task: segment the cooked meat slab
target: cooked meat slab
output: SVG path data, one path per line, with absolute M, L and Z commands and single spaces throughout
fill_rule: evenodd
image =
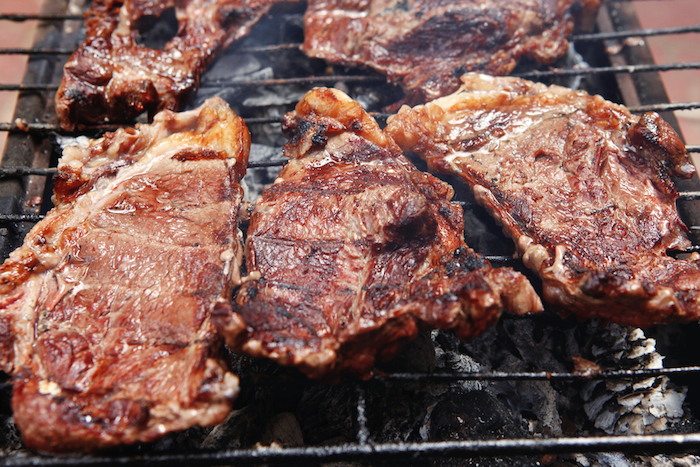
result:
M 600 0 L 471 0 L 449 1 L 419 0 L 309 0 L 305 21 L 305 38 L 303 49 L 308 55 L 335 63 L 368 66 L 386 74 L 390 81 L 399 84 L 410 94 L 405 99 L 412 104 L 422 103 L 456 91 L 460 84 L 459 77 L 466 71 L 477 71 L 495 75 L 508 75 L 523 55 L 546 65 L 564 54 L 568 46 L 567 38 L 576 25 L 593 24 Z
M 151 441 L 171 431 L 218 423 L 225 418 L 238 391 L 238 378 L 227 370 L 221 355 L 222 344 L 210 319 L 213 308 L 228 306 L 233 287 L 238 283 L 241 248 L 236 218 L 243 194 L 239 182 L 246 169 L 250 137 L 244 123 L 218 97 L 189 112 L 178 114 L 165 110 L 157 115 L 153 124 L 124 129 L 64 150 L 55 184 L 55 208 L 30 231 L 23 246 L 13 252 L 0 269 L 0 363 L 4 371 L 13 374 L 12 412 L 27 447 L 48 452 L 91 451 L 120 444 Z
M 56 113 L 63 130 L 73 130 L 77 124 L 94 124 L 131 119 L 146 111 L 153 113 L 161 109 L 182 110 L 189 96 L 198 88 L 200 75 L 221 50 L 247 34 L 251 28 L 278 0 L 169 0 L 153 1 L 131 0 L 94 0 L 85 16 L 86 39 L 71 56 L 64 68 L 64 75 L 56 97 Z M 176 23 L 174 35 L 162 48 L 152 48 L 142 43 L 142 36 L 157 28 L 155 35 L 168 36 L 168 19 Z
M 222 308 L 214 317 L 230 347 L 274 359 L 282 364 L 295 365 L 311 377 L 332 380 L 345 373 L 368 378 L 376 358 L 387 359 L 394 355 L 404 341 L 415 337 L 420 329 L 440 328 L 453 330 L 464 339 L 479 334 L 496 321 L 504 307 L 519 314 L 541 310 L 541 302 L 525 277 L 510 269 L 494 269 L 463 242 L 463 215 L 460 207 L 449 202 L 454 192 L 447 184 L 417 170 L 358 103 L 336 89 L 316 89 L 308 93 L 283 122 L 290 139 L 283 151 L 291 160 L 257 202 L 251 218 L 246 245 L 246 263 L 249 274 L 236 299 L 233 314 Z
M 595 317 L 633 326 L 648 326 L 656 323 L 697 320 L 700 316 L 700 257 L 695 253 L 687 260 L 677 260 L 666 255 L 667 250 L 688 248 L 687 230 L 674 207 L 678 196 L 670 176 L 689 177 L 696 173 L 677 134 L 655 112 L 633 117 L 625 108 L 598 97 L 556 86 L 549 87 L 520 79 L 467 74 L 460 92 L 411 109 L 405 106 L 390 121 L 386 130 L 404 150 L 420 153 L 432 170 L 456 174 L 472 187 L 476 198 L 502 223 L 505 232 L 513 238 L 525 264 L 539 274 L 543 281 L 545 300 L 582 318 Z

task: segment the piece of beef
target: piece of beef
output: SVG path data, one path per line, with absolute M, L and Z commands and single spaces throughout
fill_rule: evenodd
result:
M 12 414 L 27 446 L 40 451 L 61 452 L 80 450 L 91 451 L 123 443 L 148 442 L 174 430 L 219 423 L 225 418 L 238 391 L 238 378 L 228 371 L 222 359 L 222 344 L 210 319 L 213 308 L 230 306 L 229 298 L 238 280 L 242 252 L 236 218 L 243 194 L 239 182 L 246 170 L 250 139 L 246 126 L 218 97 L 195 110 L 179 114 L 167 110 L 157 114 L 153 124 L 123 129 L 79 146 L 66 147 L 55 183 L 55 208 L 27 234 L 24 245 L 12 253 L 0 269 L 0 363 L 4 371 L 13 374 Z
M 567 38 L 577 25 L 587 27 L 592 24 L 601 0 L 462 0 L 458 1 L 410 0 L 309 0 L 305 21 L 305 38 L 303 49 L 308 55 L 335 63 L 367 66 L 386 74 L 389 80 L 402 86 L 407 93 L 406 102 L 413 104 L 423 103 L 455 91 L 460 85 L 459 77 L 466 71 L 477 71 L 495 75 L 508 75 L 523 55 L 546 65 L 562 56 L 568 48 Z
M 251 28 L 278 0 L 165 0 L 155 1 L 133 0 L 94 0 L 85 15 L 86 39 L 71 56 L 64 68 L 64 75 L 56 97 L 56 113 L 63 130 L 73 130 L 77 124 L 97 124 L 131 119 L 146 111 L 152 114 L 162 109 L 177 110 L 183 109 L 190 95 L 198 88 L 200 76 L 221 49 L 248 34 Z M 142 36 L 147 34 L 168 37 L 168 19 L 172 24 L 174 36 L 161 47 L 153 48 L 143 44 Z
M 491 212 L 515 242 L 525 264 L 539 274 L 543 281 L 545 300 L 582 318 L 599 317 L 618 323 L 640 326 L 676 321 L 691 321 L 700 318 L 700 257 L 695 253 L 686 261 L 667 256 L 667 250 L 688 248 L 687 230 L 674 207 L 678 195 L 670 176 L 691 177 L 695 171 L 677 134 L 655 112 L 633 117 L 624 107 L 578 91 L 511 78 L 498 78 L 468 73 L 459 92 L 412 109 L 405 107 L 391 119 L 386 130 L 404 150 L 420 153 L 432 170 L 456 174 L 472 187 L 476 198 Z
M 393 357 L 405 340 L 414 338 L 420 329 L 453 329 L 462 339 L 478 335 L 497 320 L 504 307 L 517 314 L 540 311 L 542 303 L 525 277 L 511 269 L 495 269 L 466 246 L 463 239 L 463 215 L 460 206 L 449 202 L 453 194 L 451 186 L 417 170 L 358 103 L 336 89 L 311 90 L 283 121 L 290 138 L 283 151 L 291 159 L 272 186 L 264 190 L 252 213 L 246 246 L 246 263 L 249 276 L 238 294 L 232 314 L 223 309 L 214 318 L 230 347 L 277 360 L 281 364 L 296 365 L 310 377 L 336 381 L 344 372 L 369 378 L 376 357 L 383 360 Z

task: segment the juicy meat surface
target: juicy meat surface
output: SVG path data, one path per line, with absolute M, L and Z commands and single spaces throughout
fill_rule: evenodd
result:
M 12 414 L 27 446 L 40 451 L 59 452 L 79 450 L 91 451 L 120 444 L 151 441 L 170 431 L 219 423 L 227 416 L 238 389 L 238 378 L 228 371 L 222 359 L 222 344 L 210 319 L 213 308 L 228 306 L 233 287 L 238 284 L 242 252 L 236 218 L 243 194 L 239 182 L 246 169 L 250 138 L 244 123 L 217 97 L 196 110 L 178 114 L 166 110 L 156 115 L 154 123 L 121 130 L 79 146 L 66 147 L 55 183 L 55 206 L 0 268 L 0 363 L 4 371 L 13 374 Z
M 451 203 L 452 187 L 416 169 L 360 105 L 338 90 L 329 89 L 311 90 L 284 120 L 284 127 L 290 138 L 283 151 L 290 161 L 256 203 L 250 222 L 246 246 L 246 263 L 249 274 L 236 298 L 233 314 L 224 311 L 215 315 L 215 321 L 231 348 L 274 359 L 282 364 L 296 365 L 310 377 L 335 380 L 345 373 L 368 378 L 376 358 L 384 360 L 393 356 L 404 341 L 415 337 L 420 329 L 453 329 L 462 339 L 477 335 L 496 321 L 504 307 L 517 314 L 540 311 L 542 304 L 527 279 L 511 269 L 492 269 L 487 261 L 468 248 L 463 239 L 463 215 L 460 206 Z
M 411 0 L 309 0 L 305 21 L 305 38 L 303 49 L 308 55 L 335 63 L 367 66 L 386 74 L 390 81 L 401 85 L 409 93 L 405 101 L 416 105 L 453 92 L 460 86 L 459 77 L 466 71 L 477 71 L 495 75 L 508 75 L 523 55 L 546 65 L 565 54 L 568 46 L 567 38 L 577 24 L 585 28 L 593 23 L 600 0 L 461 0 L 457 1 Z
M 246 35 L 254 24 L 279 0 L 166 0 L 154 1 L 132 0 L 94 0 L 85 15 L 86 39 L 72 55 L 64 67 L 64 75 L 56 97 L 56 112 L 62 129 L 73 130 L 77 124 L 94 124 L 132 119 L 146 110 L 152 114 L 162 109 L 183 110 L 189 96 L 198 88 L 200 76 L 220 50 Z M 157 29 L 156 36 L 168 36 L 167 25 L 159 28 L 159 24 L 168 24 L 168 19 L 177 24 L 175 35 L 161 48 L 152 48 L 142 43 L 141 37 Z
M 515 242 L 525 264 L 539 274 L 543 281 L 545 300 L 582 318 L 597 317 L 623 324 L 646 326 L 664 322 L 697 320 L 700 316 L 700 256 L 694 254 L 685 261 L 666 256 L 667 250 L 688 248 L 687 230 L 674 207 L 678 196 L 670 176 L 689 177 L 696 173 L 677 134 L 655 113 L 633 116 L 623 107 L 579 91 L 512 78 L 496 78 L 468 73 L 459 92 L 412 109 L 405 106 L 391 119 L 386 130 L 404 150 L 418 152 L 432 170 L 456 174 L 472 187 L 476 198 L 491 212 Z

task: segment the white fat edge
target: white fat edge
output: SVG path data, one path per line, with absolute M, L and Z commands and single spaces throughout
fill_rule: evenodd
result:
M 657 286 L 657 292 L 653 298 L 649 302 L 650 309 L 664 309 L 671 308 L 677 311 L 676 316 L 682 317 L 681 316 L 685 315 L 685 311 L 678 302 L 673 289 L 669 287 Z
M 169 158 L 187 148 L 194 148 L 198 146 L 193 142 L 173 142 L 166 139 L 159 142 L 145 151 L 143 155 L 139 160 L 128 166 L 119 169 L 114 177 L 109 178 L 105 177 L 98 180 L 93 189 L 84 196 L 90 198 L 88 206 L 91 206 L 90 213 L 91 215 L 105 209 L 105 205 L 112 202 L 113 196 L 119 195 L 119 186 L 137 177 L 151 174 L 155 175 L 165 171 L 156 171 L 153 169 L 164 161 L 169 162 Z
M 534 271 L 538 272 L 542 263 L 552 257 L 548 249 L 541 245 L 536 243 L 532 238 L 526 235 L 521 235 L 517 241 L 518 250 L 522 252 L 521 256 L 523 264 Z
M 21 306 L 16 315 L 17 319 L 13 319 L 11 323 L 12 329 L 12 334 L 18 336 L 31 336 L 35 335 L 35 324 L 38 320 L 37 313 L 37 303 L 40 292 L 43 288 L 43 283 L 46 279 L 46 274 L 41 274 L 37 275 L 33 275 L 23 284 L 24 294 L 22 298 Z M 14 353 L 13 366 L 15 371 L 24 365 L 28 361 L 33 350 L 33 346 L 27 343 L 22 339 L 14 339 L 13 346 Z
M 78 137 L 60 135 L 56 135 L 56 140 L 62 150 L 74 147 L 80 149 L 87 149 L 90 145 L 93 140 L 83 135 L 77 136 Z
M 61 395 L 61 388 L 56 382 L 52 381 L 45 380 L 41 380 L 38 384 L 39 388 L 38 389 L 40 394 L 45 395 L 49 395 L 53 397 L 57 397 L 57 396 Z
M 331 10 L 320 10 L 315 13 L 320 16 L 324 17 L 324 22 L 328 24 L 335 23 L 338 19 L 338 17 L 343 17 L 353 19 L 359 19 L 367 17 L 369 14 L 369 10 L 359 11 L 355 11 L 339 9 L 333 9 Z

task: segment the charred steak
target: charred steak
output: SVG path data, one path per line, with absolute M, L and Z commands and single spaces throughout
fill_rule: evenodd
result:
M 86 39 L 71 56 L 64 68 L 64 75 L 56 97 L 56 112 L 62 129 L 73 130 L 78 123 L 93 124 L 131 119 L 146 111 L 153 113 L 161 109 L 182 110 L 189 96 L 198 88 L 200 76 L 219 51 L 247 34 L 251 28 L 278 0 L 165 0 L 144 2 L 139 0 L 94 0 L 85 16 Z M 159 24 L 168 24 L 167 19 L 173 21 L 174 36 L 161 48 L 152 48 L 144 44 L 141 37 Z M 167 37 L 167 26 L 158 29 Z
M 336 89 L 314 89 L 284 118 L 284 127 L 290 138 L 283 151 L 291 160 L 257 202 L 251 218 L 246 245 L 246 263 L 249 276 L 239 292 L 232 313 L 222 307 L 213 318 L 230 347 L 274 359 L 282 364 L 297 365 L 310 377 L 334 380 L 344 372 L 368 378 L 376 358 L 387 359 L 396 354 L 402 342 L 415 337 L 420 329 L 453 329 L 462 339 L 477 335 L 495 322 L 504 307 L 517 314 L 540 311 L 542 304 L 526 278 L 511 269 L 494 269 L 463 242 L 463 215 L 460 207 L 449 202 L 454 192 L 447 184 L 417 170 L 358 103 Z
M 633 117 L 625 108 L 579 91 L 512 78 L 497 78 L 468 73 L 459 92 L 412 109 L 405 107 L 391 119 L 386 130 L 404 150 L 420 153 L 432 170 L 456 174 L 472 187 L 476 198 L 492 213 L 515 242 L 525 264 L 539 274 L 543 281 L 545 300 L 582 318 L 599 317 L 618 323 L 640 326 L 676 321 L 691 321 L 700 318 L 700 257 L 695 253 L 687 260 L 677 260 L 666 255 L 667 250 L 688 248 L 687 230 L 674 207 L 678 196 L 670 176 L 691 177 L 695 171 L 677 134 L 655 112 Z
M 386 74 L 390 81 L 401 85 L 408 92 L 407 101 L 416 105 L 453 92 L 460 86 L 459 77 L 466 71 L 477 71 L 497 75 L 508 75 L 523 55 L 546 65 L 565 53 L 568 46 L 567 38 L 576 24 L 586 26 L 594 20 L 600 0 L 470 0 L 448 1 L 420 0 L 365 0 L 361 1 L 309 0 L 305 20 L 305 38 L 303 49 L 308 55 L 335 63 L 367 66 Z
M 13 416 L 27 446 L 40 451 L 59 452 L 79 450 L 91 451 L 120 444 L 151 441 L 170 431 L 218 423 L 225 418 L 238 391 L 238 378 L 227 370 L 221 355 L 222 344 L 210 319 L 213 308 L 229 306 L 228 298 L 239 278 L 241 250 L 236 217 L 243 194 L 239 182 L 246 169 L 249 147 L 248 129 L 218 97 L 195 110 L 178 114 L 166 110 L 156 115 L 154 123 L 117 131 L 83 145 L 65 148 L 55 185 L 55 208 L 27 235 L 24 245 L 11 254 L 0 269 L 0 360 L 4 371 L 13 374 Z

